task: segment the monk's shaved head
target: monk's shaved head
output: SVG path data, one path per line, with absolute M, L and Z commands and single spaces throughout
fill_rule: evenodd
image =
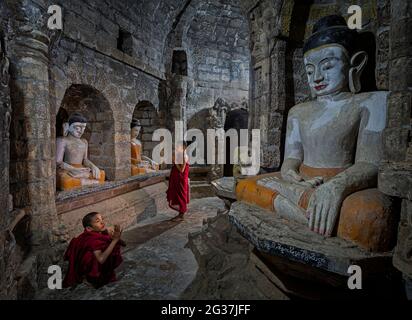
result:
M 90 213 L 89 213 L 83 217 L 82 222 L 84 228 L 88 227 L 92 227 L 93 218 L 100 213 L 96 212 L 92 212 Z

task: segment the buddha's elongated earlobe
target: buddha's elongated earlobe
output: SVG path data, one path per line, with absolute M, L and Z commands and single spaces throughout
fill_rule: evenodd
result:
M 66 123 L 63 123 L 63 136 L 65 137 L 67 136 L 69 132 L 69 128 L 70 126 L 68 122 L 64 122 Z
M 361 89 L 360 77 L 363 70 L 366 65 L 368 58 L 368 54 L 364 51 L 359 51 L 353 55 L 350 61 L 349 78 L 349 88 L 352 93 L 356 93 L 360 91 Z

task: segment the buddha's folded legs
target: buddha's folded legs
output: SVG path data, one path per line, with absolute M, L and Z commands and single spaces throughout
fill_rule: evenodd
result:
M 100 169 L 100 174 L 99 179 L 94 179 L 91 173 L 89 177 L 90 178 L 75 178 L 73 177 L 65 170 L 58 169 L 57 171 L 56 180 L 56 184 L 58 189 L 63 191 L 78 188 L 89 185 L 96 184 L 100 184 L 104 183 L 105 179 L 105 171 Z
M 135 166 L 136 165 L 132 165 L 131 168 L 131 174 L 132 176 L 145 174 L 149 172 L 147 168 Z
M 391 199 L 376 189 L 367 189 L 350 194 L 343 202 L 335 234 L 341 238 L 352 241 L 361 247 L 371 251 L 377 251 L 384 252 L 392 249 L 394 243 L 396 232 L 396 225 L 397 217 L 395 217 Z M 307 226 L 309 219 L 307 209 L 311 195 L 317 189 L 299 186 L 290 188 L 290 182 L 282 183 L 280 172 L 276 172 L 239 180 L 236 189 L 236 193 L 237 199 L 260 207 L 269 211 L 283 218 L 296 221 L 301 223 Z M 289 197 L 291 190 L 296 190 L 295 196 Z M 319 175 L 319 171 L 315 170 L 314 174 Z

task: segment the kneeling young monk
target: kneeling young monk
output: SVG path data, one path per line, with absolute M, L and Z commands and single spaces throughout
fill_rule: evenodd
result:
M 110 230 L 106 228 L 101 214 L 93 212 L 86 215 L 82 221 L 84 232 L 77 237 L 72 239 L 64 255 L 64 260 L 69 260 L 69 266 L 68 271 L 63 282 L 63 287 L 72 287 L 85 281 L 97 288 L 116 280 L 115 270 L 123 261 L 121 254 L 120 247 L 126 244 L 120 239 L 122 231 L 118 225 L 114 225 L 114 229 Z

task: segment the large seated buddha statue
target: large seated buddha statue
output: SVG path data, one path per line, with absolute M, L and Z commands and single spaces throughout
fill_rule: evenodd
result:
M 262 207 L 283 218 L 301 222 L 314 232 L 328 237 L 336 235 L 370 251 L 386 251 L 391 249 L 396 231 L 396 218 L 391 209 L 392 204 L 390 199 L 378 191 L 377 186 L 378 167 L 382 156 L 382 133 L 386 123 L 386 107 L 388 92 L 370 92 L 360 93 L 360 75 L 367 61 L 367 53 L 356 50 L 357 32 L 348 28 L 343 17 L 334 15 L 322 18 L 315 24 L 312 35 L 304 43 L 304 60 L 308 81 L 314 100 L 296 105 L 288 113 L 284 160 L 280 172 L 259 175 L 240 180 L 236 187 L 236 199 Z
M 159 165 L 155 162 L 149 158 L 141 154 L 142 152 L 142 144 L 138 138 L 137 138 L 140 132 L 141 128 L 140 121 L 134 118 L 131 124 L 131 176 L 144 174 L 152 172 L 159 170 Z
M 64 124 L 64 137 L 57 137 L 56 156 L 57 170 L 56 185 L 59 190 L 68 190 L 85 186 L 104 183 L 105 177 L 105 172 L 99 168 L 88 159 L 88 144 L 87 140 L 81 138 L 85 130 L 87 123 L 87 121 L 85 117 L 78 113 L 73 113 L 69 118 L 67 123 Z

